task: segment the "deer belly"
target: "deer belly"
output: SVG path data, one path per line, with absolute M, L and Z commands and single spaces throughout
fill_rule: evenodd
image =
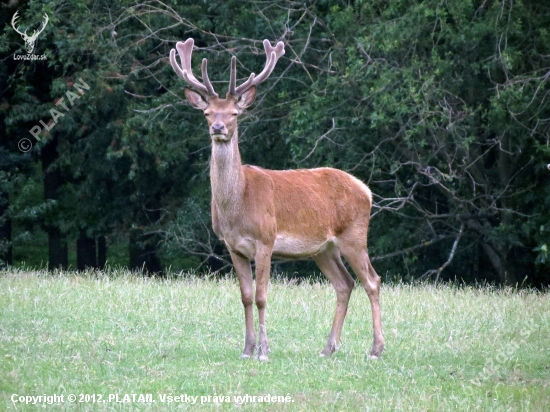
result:
M 336 242 L 336 238 L 332 237 L 322 240 L 315 240 L 299 238 L 285 235 L 278 234 L 276 238 L 272 254 L 277 257 L 294 259 L 314 256 L 323 251 L 330 246 L 334 246 Z

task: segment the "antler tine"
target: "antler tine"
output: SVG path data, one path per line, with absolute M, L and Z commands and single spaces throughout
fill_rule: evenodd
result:
M 207 74 L 207 66 L 206 59 L 203 59 L 201 70 L 205 84 L 200 83 L 195 77 L 192 72 L 191 65 L 191 56 L 194 43 L 194 39 L 190 38 L 183 43 L 181 42 L 177 42 L 176 46 L 181 62 L 181 68 L 178 64 L 175 55 L 175 50 L 171 48 L 170 55 L 170 62 L 174 71 L 188 83 L 188 85 L 192 87 L 204 96 L 207 97 L 218 97 L 213 88 Z
M 254 84 L 258 84 L 264 81 L 268 77 L 269 77 L 274 68 L 275 65 L 279 58 L 285 53 L 284 46 L 284 42 L 278 42 L 276 46 L 272 47 L 267 39 L 263 41 L 264 48 L 266 55 L 270 56 L 270 60 L 266 64 L 265 68 L 256 78 Z
M 23 36 L 24 35 L 26 35 L 26 31 L 23 33 L 17 29 L 16 25 L 16 21 L 19 17 L 18 15 L 18 11 L 15 11 L 17 12 L 13 15 L 11 23 L 14 30 L 19 34 Z
M 39 33 L 43 33 L 42 32 L 45 28 L 47 25 L 49 21 L 49 18 L 47 14 L 45 12 L 44 14 L 44 20 L 43 24 L 44 24 L 41 29 Z
M 201 93 L 208 96 L 208 90 L 205 85 L 199 82 L 195 77 L 192 71 L 191 62 L 191 57 L 194 44 L 194 40 L 190 38 L 183 43 L 177 41 L 176 48 L 180 57 L 182 68 L 182 76 L 187 83 Z
M 31 39 L 36 39 L 40 33 L 42 33 L 46 26 L 49 20 L 49 19 L 46 13 L 44 13 L 44 19 L 43 26 L 38 30 L 36 30 L 34 31 L 32 37 L 31 35 Z
M 202 76 L 209 96 L 219 97 L 218 96 L 218 95 L 214 90 L 212 85 L 209 79 L 207 71 L 207 60 L 205 57 L 202 61 L 201 70 Z
M 236 57 L 232 56 L 231 60 L 230 71 L 230 78 L 229 89 L 227 94 L 228 96 L 230 95 L 234 96 L 235 95 L 236 83 Z
M 241 85 L 237 89 L 236 84 L 236 58 L 234 55 L 231 60 L 230 81 L 229 89 L 227 95 L 228 96 L 233 96 L 237 97 L 250 87 L 252 82 L 256 76 L 252 72 L 248 79 Z
M 266 38 L 263 43 L 267 59 L 266 64 L 264 68 L 261 73 L 257 77 L 253 72 L 247 81 L 235 89 L 235 95 L 239 96 L 251 87 L 253 86 L 257 86 L 268 78 L 272 72 L 279 58 L 285 53 L 284 46 L 284 42 L 278 42 L 276 46 L 272 47 L 268 40 Z

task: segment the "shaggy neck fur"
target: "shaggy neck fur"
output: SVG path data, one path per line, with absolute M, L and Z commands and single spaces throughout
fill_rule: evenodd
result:
M 238 135 L 236 130 L 230 142 L 222 142 L 212 141 L 212 150 L 210 175 L 213 199 L 218 207 L 229 212 L 238 208 L 244 187 L 244 175 L 243 175 L 241 158 L 238 145 Z

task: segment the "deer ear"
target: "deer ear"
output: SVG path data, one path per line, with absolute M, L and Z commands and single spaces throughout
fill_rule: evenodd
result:
M 237 104 L 240 109 L 244 109 L 250 106 L 254 101 L 256 93 L 256 87 L 252 86 L 242 94 L 237 103 Z
M 184 89 L 186 97 L 191 106 L 197 109 L 202 110 L 206 109 L 208 106 L 208 102 L 199 94 L 190 89 L 186 88 Z

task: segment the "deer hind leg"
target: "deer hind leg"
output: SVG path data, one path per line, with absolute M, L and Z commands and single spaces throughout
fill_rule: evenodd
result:
M 344 321 L 347 311 L 350 297 L 354 284 L 354 280 L 348 272 L 343 264 L 338 250 L 332 248 L 314 257 L 315 262 L 334 287 L 336 292 L 337 301 L 337 305 L 331 331 L 325 348 L 321 351 L 321 356 L 329 356 L 337 350 L 339 346 L 341 333 Z
M 380 279 L 373 267 L 370 261 L 366 247 L 347 247 L 342 243 L 342 254 L 353 270 L 363 285 L 371 304 L 372 317 L 373 321 L 373 343 L 369 358 L 376 359 L 380 357 L 384 348 L 384 341 L 382 329 L 381 314 L 379 298 L 380 284 Z
M 244 307 L 245 317 L 245 326 L 246 330 L 245 335 L 245 346 L 241 358 L 249 358 L 254 355 L 255 345 L 255 336 L 253 312 L 253 279 L 252 272 L 249 260 L 238 255 L 230 251 L 232 262 L 238 279 L 241 292 L 241 299 Z

